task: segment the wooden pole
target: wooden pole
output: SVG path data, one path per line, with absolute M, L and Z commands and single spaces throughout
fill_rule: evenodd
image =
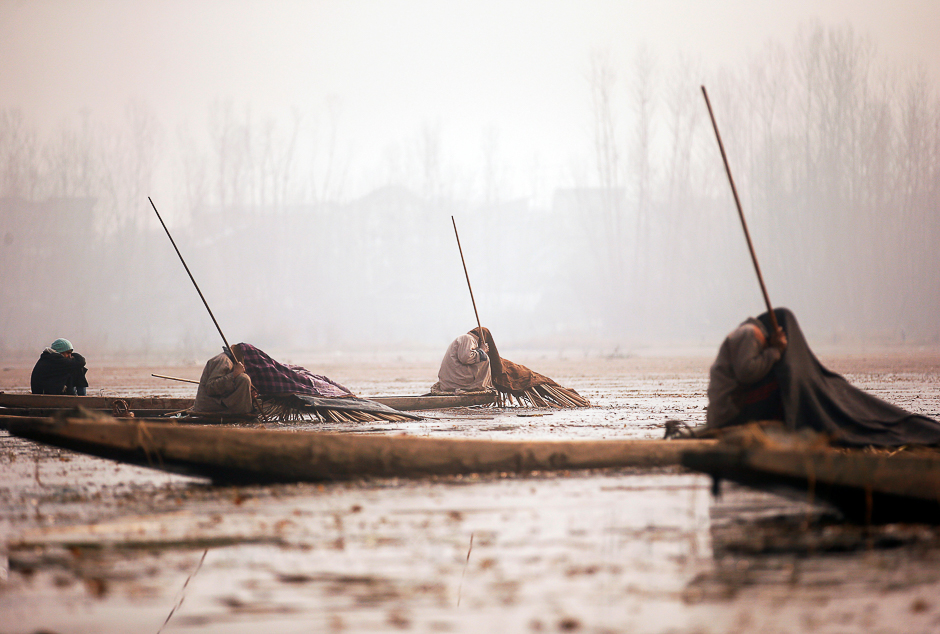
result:
M 155 374 L 150 375 L 153 377 L 171 380 L 190 383 L 199 384 L 199 381 L 182 378 L 175 377 Z
M 225 346 L 238 361 L 242 361 L 236 356 L 236 351 L 232 349 L 227 340 L 194 278 L 169 231 L 151 198 L 147 196 L 152 206 L 179 258 L 191 280 L 221 337 Z
M 770 319 L 772 327 L 771 339 L 775 337 L 779 327 L 774 313 L 769 298 L 752 242 L 743 212 L 741 203 L 735 186 L 726 154 L 705 86 L 701 88 L 711 120 L 731 188 L 752 260 Z
M 481 342 L 484 337 L 482 328 L 474 298 L 467 269 L 462 251 L 455 221 L 452 215 L 452 221 L 463 267 L 468 286 L 475 315 L 480 332 Z

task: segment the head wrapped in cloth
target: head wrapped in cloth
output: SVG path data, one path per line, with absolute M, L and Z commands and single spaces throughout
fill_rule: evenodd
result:
M 58 338 L 50 345 L 51 349 L 58 353 L 63 353 L 72 351 L 73 347 L 71 343 L 66 339 L 62 338 Z

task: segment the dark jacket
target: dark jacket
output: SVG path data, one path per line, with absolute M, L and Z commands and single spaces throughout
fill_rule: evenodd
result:
M 50 348 L 46 348 L 35 365 L 31 375 L 31 391 L 35 394 L 73 394 L 75 388 L 87 387 L 88 383 L 85 377 L 87 370 L 85 357 L 73 351 L 71 357 L 66 357 Z
M 756 388 L 769 373 L 781 358 L 781 352 L 769 344 L 768 330 L 758 319 L 750 318 L 741 324 L 726 337 L 719 350 L 718 356 L 711 367 L 708 389 L 708 407 L 706 413 L 707 426 L 715 428 L 743 422 L 739 419 L 745 403 L 745 393 L 748 388 Z M 754 328 L 760 329 L 760 335 Z

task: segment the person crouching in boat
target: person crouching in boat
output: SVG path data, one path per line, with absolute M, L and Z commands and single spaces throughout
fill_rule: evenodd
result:
M 192 412 L 199 414 L 217 414 L 222 413 L 244 415 L 249 415 L 253 413 L 252 382 L 246 371 L 244 364 L 236 360 L 231 351 L 224 349 L 224 351 L 207 362 L 200 379 Z M 238 344 L 232 347 L 238 352 Z
M 759 420 L 782 420 L 784 428 L 791 432 L 808 431 L 825 437 L 830 444 L 847 447 L 863 447 L 940 446 L 940 422 L 924 415 L 913 413 L 865 392 L 850 384 L 845 378 L 822 365 L 810 348 L 794 314 L 786 308 L 775 308 L 772 320 L 769 312 L 743 324 L 726 340 L 711 371 L 706 431 L 712 428 Z M 774 321 L 783 329 L 768 344 L 767 335 Z M 764 327 L 756 330 L 750 327 L 755 322 Z
M 720 346 L 718 356 L 710 369 L 706 428 L 719 428 L 762 420 L 783 420 L 783 409 L 779 384 L 772 370 L 779 361 L 787 347 L 787 335 L 779 326 L 774 336 L 769 336 L 768 330 L 760 320 L 750 317 L 728 335 Z
M 459 336 L 450 344 L 443 358 L 438 375 L 438 382 L 431 387 L 431 394 L 449 394 L 493 390 L 493 386 L 489 359 L 487 355 L 489 348 L 486 342 L 481 340 L 475 330 Z
M 80 354 L 74 351 L 72 345 L 67 339 L 59 338 L 54 341 L 50 347 L 45 348 L 33 369 L 31 376 L 31 393 L 36 394 L 76 395 L 85 396 L 88 385 L 85 375 L 87 371 L 85 358 Z

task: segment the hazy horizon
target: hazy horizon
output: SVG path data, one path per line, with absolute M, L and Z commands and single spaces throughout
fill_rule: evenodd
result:
M 424 128 L 436 129 L 449 166 L 478 172 L 488 144 L 505 175 L 509 197 L 531 194 L 533 178 L 564 184 L 575 164 L 589 159 L 591 100 L 585 89 L 592 52 L 603 51 L 617 69 L 631 68 L 641 47 L 665 66 L 685 58 L 702 69 L 696 84 L 721 68 L 743 64 L 771 42 L 790 43 L 799 30 L 818 22 L 827 27 L 851 27 L 858 36 L 871 38 L 883 63 L 907 69 L 922 68 L 935 86 L 940 84 L 940 45 L 935 36 L 940 20 L 940 4 L 925 0 L 884 3 L 873 0 L 724 1 L 665 0 L 657 3 L 512 1 L 508 2 L 272 2 L 166 1 L 0 2 L 0 108 L 18 108 L 46 135 L 89 116 L 92 123 L 123 120 L 129 102 L 144 104 L 163 125 L 167 144 L 176 144 L 179 127 L 197 135 L 211 124 L 213 105 L 229 104 L 235 113 L 258 124 L 271 122 L 284 131 L 295 114 L 322 138 L 335 132 L 339 151 L 357 166 L 349 175 L 350 195 L 362 195 L 374 186 L 373 172 L 388 169 L 392 154 L 406 154 Z
M 621 354 L 661 345 L 717 346 L 721 335 L 745 317 L 762 311 L 762 302 L 698 87 L 708 86 L 773 302 L 793 309 L 820 344 L 938 342 L 935 244 L 940 237 L 940 99 L 940 3 L 855 1 L 613 2 L 18 2 L 0 0 L 0 209 L 3 213 L 0 351 L 11 355 L 39 349 L 60 335 L 85 341 L 84 350 L 203 356 L 217 349 L 215 330 L 146 201 L 152 195 L 228 336 L 270 349 L 339 350 L 434 349 L 475 324 L 449 217 L 457 218 L 481 317 L 508 346 Z

